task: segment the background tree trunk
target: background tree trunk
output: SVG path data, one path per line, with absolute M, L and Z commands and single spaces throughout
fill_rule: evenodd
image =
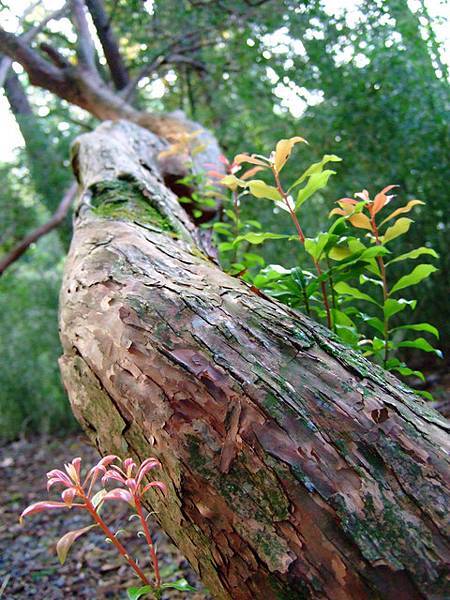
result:
M 74 163 L 81 193 L 75 217 L 75 231 L 61 293 L 62 374 L 76 416 L 101 453 L 132 455 L 141 460 L 153 454 L 162 461 L 169 492 L 165 498 L 148 498 L 163 527 L 191 563 L 216 598 L 233 600 L 289 598 L 384 599 L 444 598 L 446 572 L 448 512 L 446 421 L 396 379 L 338 343 L 331 333 L 295 311 L 259 295 L 239 280 L 226 275 L 202 253 L 194 227 L 160 177 L 156 157 L 162 145 L 157 137 L 134 124 L 123 122 L 102 124 L 95 132 L 82 135 L 74 146 Z

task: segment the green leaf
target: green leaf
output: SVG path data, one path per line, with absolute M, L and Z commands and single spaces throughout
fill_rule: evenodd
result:
M 429 401 L 433 401 L 434 399 L 431 393 L 428 392 L 423 390 L 414 390 L 415 393 L 420 396 Z
M 335 172 L 330 170 L 325 170 L 325 171 L 312 174 L 309 179 L 305 187 L 302 188 L 298 191 L 297 198 L 295 205 L 295 209 L 298 210 L 306 200 L 307 200 L 316 192 L 320 189 L 324 188 L 327 184 L 328 180 L 331 175 L 335 174 Z
M 406 366 L 404 362 L 403 364 L 398 358 L 390 358 L 386 363 L 386 369 L 389 370 L 396 369 L 394 368 L 400 367 L 404 367 Z
M 379 352 L 385 348 L 385 341 L 375 336 L 372 341 L 372 344 L 374 352 Z
M 246 266 L 242 263 L 232 263 L 229 268 L 227 272 L 231 275 L 237 275 L 241 273 L 246 270 Z
M 213 227 L 214 231 L 226 235 L 230 235 L 231 233 L 231 226 L 229 223 L 217 222 L 218 223 L 214 223 L 212 227 Z
M 306 238 L 304 244 L 306 252 L 312 256 L 316 261 L 320 260 L 322 254 L 327 246 L 331 246 L 338 240 L 338 236 L 327 233 L 321 232 L 314 238 Z
M 139 587 L 134 587 L 128 588 L 127 592 L 129 600 L 137 600 L 143 596 L 147 595 L 153 591 L 153 587 L 149 585 L 145 585 L 147 586 Z
M 233 191 L 237 190 L 238 186 L 245 187 L 247 183 L 243 181 L 231 174 L 225 176 L 218 182 L 227 187 Z
M 403 341 L 398 344 L 398 347 L 403 347 L 414 348 L 422 350 L 426 352 L 430 352 L 435 354 L 442 359 L 443 356 L 441 351 L 433 347 L 428 341 L 421 337 L 414 340 Z
M 382 320 L 376 317 L 370 317 L 364 316 L 363 318 L 364 322 L 381 334 L 384 335 L 384 324 Z
M 339 294 L 348 295 L 360 300 L 364 300 L 371 303 L 378 304 L 375 299 L 357 289 L 357 288 L 352 287 L 345 282 L 342 281 L 337 283 L 334 287 L 335 291 Z
M 195 588 L 191 586 L 185 578 L 181 578 L 175 582 L 171 582 L 165 583 L 161 585 L 161 588 L 166 589 L 175 589 L 179 591 L 188 592 L 188 591 L 195 592 L 196 590 Z
M 218 245 L 218 250 L 221 252 L 225 252 L 233 250 L 235 246 L 233 242 L 223 242 Z
M 367 248 L 359 239 L 354 237 L 350 237 L 349 239 L 348 237 L 348 246 L 352 253 L 352 254 L 361 253 L 366 250 L 367 250 Z
M 343 261 L 337 268 L 345 268 L 360 261 L 366 262 L 370 262 L 378 256 L 383 256 L 390 253 L 388 249 L 381 245 L 368 248 L 358 241 L 360 240 L 349 239 L 347 246 L 334 246 L 328 253 L 328 257 L 334 260 Z M 342 243 L 340 239 L 338 243 Z
M 303 291 L 307 290 L 306 289 L 307 283 L 307 279 L 306 275 L 310 275 L 309 273 L 304 271 L 299 267 L 296 267 L 292 269 L 291 274 L 292 279 L 296 285 L 298 287 Z
M 104 497 L 107 493 L 107 489 L 102 488 L 92 497 L 91 501 L 95 508 L 98 508 L 99 506 L 102 502 Z
M 407 300 L 402 298 L 396 299 L 389 298 L 386 301 L 383 308 L 385 317 L 389 318 L 395 314 L 404 310 L 408 306 L 413 310 L 415 309 L 417 302 L 416 300 Z
M 359 337 L 355 323 L 344 312 L 337 309 L 331 309 L 332 318 L 336 329 L 336 331 L 340 338 L 345 342 L 352 345 L 356 345 L 358 341 Z
M 252 244 L 258 245 L 269 239 L 279 239 L 288 238 L 292 236 L 281 234 L 268 233 L 258 232 L 250 232 L 243 235 L 238 236 L 234 241 L 234 245 L 236 245 L 242 241 L 246 241 Z
M 333 322 L 338 325 L 355 328 L 356 327 L 354 322 L 349 318 L 347 314 L 342 311 L 335 309 L 331 309 L 333 316 Z
M 397 372 L 404 376 L 414 376 L 418 378 L 423 381 L 425 381 L 425 378 L 422 372 L 417 370 L 413 370 L 405 366 L 403 367 L 393 367 L 389 370 Z
M 360 260 L 370 260 L 377 257 L 378 256 L 383 256 L 390 253 L 390 251 L 386 248 L 380 245 L 378 246 L 373 246 L 364 250 L 359 257 Z
M 420 247 L 409 252 L 403 254 L 393 259 L 386 263 L 386 267 L 397 262 L 409 259 L 415 259 L 424 254 L 430 255 L 434 257 L 434 258 L 438 258 L 438 255 L 433 249 L 425 247 Z
M 382 288 L 383 287 L 383 283 L 381 280 L 377 279 L 370 278 L 363 274 L 361 274 L 359 278 L 359 283 L 362 285 L 366 283 L 371 283 L 374 285 Z
M 266 267 L 259 272 L 254 278 L 253 282 L 256 287 L 261 288 L 265 286 L 274 281 L 277 281 L 284 277 L 286 277 L 291 274 L 290 270 L 283 267 L 281 265 L 271 264 Z
M 392 226 L 388 228 L 383 236 L 381 236 L 382 242 L 385 244 L 402 235 L 408 231 L 413 220 L 403 217 L 397 220 Z
M 428 323 L 420 323 L 416 324 L 410 324 L 396 327 L 390 331 L 393 332 L 400 330 L 405 330 L 422 331 L 430 333 L 439 339 L 439 332 L 437 328 L 432 325 Z
M 276 201 L 282 200 L 282 196 L 276 188 L 267 184 L 261 180 L 251 180 L 247 182 L 248 189 L 249 188 L 252 195 L 258 198 L 264 198 Z
M 328 254 L 329 258 L 336 261 L 341 261 L 352 256 L 352 253 L 348 246 L 334 246 L 330 251 Z
M 265 263 L 264 258 L 257 254 L 251 253 L 244 253 L 243 255 L 243 259 L 245 259 L 246 264 L 247 264 L 251 266 L 259 266 L 264 267 Z
M 304 172 L 289 188 L 288 193 L 294 188 L 308 178 L 314 174 L 322 172 L 324 166 L 329 162 L 339 162 L 343 160 L 335 155 L 324 155 L 321 161 L 313 164 L 309 167 Z
M 259 221 L 255 220 L 246 220 L 245 223 L 246 227 L 247 226 L 253 227 L 257 229 L 262 229 L 262 225 Z
M 409 274 L 400 278 L 391 290 L 391 294 L 395 292 L 410 286 L 418 283 L 430 275 L 438 269 L 432 265 L 426 264 L 422 264 L 415 267 L 413 271 Z
M 340 235 L 344 235 L 347 230 L 348 226 L 347 224 L 347 220 L 345 217 L 341 217 L 337 219 L 331 224 L 331 225 L 328 230 L 328 233 L 333 234 Z
M 67 557 L 68 552 L 75 541 L 81 536 L 86 533 L 93 528 L 98 526 L 94 524 L 77 530 L 70 531 L 61 537 L 57 543 L 56 548 L 57 553 L 59 561 L 63 565 Z

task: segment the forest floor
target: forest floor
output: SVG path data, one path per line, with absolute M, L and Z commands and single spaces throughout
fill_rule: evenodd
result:
M 104 541 L 104 535 L 94 529 L 74 544 L 64 565 L 59 565 L 55 548 L 57 540 L 66 532 L 89 524 L 89 517 L 81 511 L 65 510 L 39 513 L 26 519 L 22 527 L 18 521 L 18 515 L 30 503 L 48 498 L 46 487 L 46 472 L 54 468 L 60 468 L 75 457 L 82 457 L 84 465 L 94 465 L 99 459 L 97 451 L 86 444 L 86 439 L 81 435 L 71 435 L 64 438 L 37 438 L 17 441 L 0 448 L 0 596 L 1 600 L 18 599 L 56 600 L 63 599 L 91 600 L 108 598 L 121 600 L 126 598 L 126 588 L 139 585 L 129 568 L 111 546 Z M 209 597 L 187 562 L 161 530 L 154 525 L 153 535 L 157 545 L 161 573 L 165 581 L 174 581 L 184 576 L 198 591 L 188 595 L 190 600 L 207 600 Z M 130 513 L 126 504 L 114 501 L 106 503 L 102 514 L 113 530 L 126 528 L 120 539 L 142 566 L 148 568 L 143 540 L 136 535 L 136 520 L 128 520 Z M 177 600 L 188 597 L 184 592 L 171 591 L 164 594 L 164 599 Z M 55 493 L 51 499 L 58 499 Z

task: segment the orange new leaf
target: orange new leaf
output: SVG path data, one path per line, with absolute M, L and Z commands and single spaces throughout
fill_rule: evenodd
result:
M 365 229 L 372 231 L 372 227 L 369 218 L 365 215 L 361 213 L 357 213 L 348 218 L 350 219 L 349 220 L 354 227 Z
M 426 204 L 422 201 L 415 199 L 410 201 L 404 206 L 399 208 L 394 211 L 389 215 L 381 222 L 380 226 L 384 224 L 390 220 L 401 214 L 408 213 L 414 206 L 418 205 L 422 205 Z
M 260 166 L 256 166 L 245 172 L 245 173 L 241 175 L 241 179 L 244 180 L 246 180 L 252 177 L 258 172 L 264 170 L 264 168 Z
M 391 197 L 386 195 L 387 192 L 395 187 L 399 187 L 396 185 L 389 185 L 376 195 L 370 209 L 372 215 L 377 214 L 388 202 Z
M 250 155 L 243 153 L 236 155 L 233 161 L 234 164 L 238 164 L 239 165 L 245 162 L 261 166 L 267 168 L 268 166 L 264 161 L 260 159 Z
M 302 142 L 307 143 L 305 139 L 299 136 L 296 136 L 289 139 L 283 139 L 279 140 L 276 146 L 274 158 L 274 166 L 276 171 L 280 172 L 283 167 L 286 163 L 292 151 L 293 146 L 298 143 Z

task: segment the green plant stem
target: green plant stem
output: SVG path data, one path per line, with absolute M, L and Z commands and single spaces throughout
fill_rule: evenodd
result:
M 323 279 L 320 283 L 323 300 L 327 318 L 327 325 L 329 329 L 333 329 L 333 327 L 330 308 L 327 295 L 326 284 Z M 317 260 L 313 259 L 314 264 L 319 277 L 323 274 L 320 266 Z
M 384 346 L 383 367 L 386 368 L 389 355 L 389 317 L 385 317 L 385 312 L 383 309 L 383 322 Z M 382 256 L 377 256 L 377 262 L 379 266 L 382 279 L 384 306 L 389 296 L 389 291 L 387 281 L 386 271 L 384 261 Z M 375 220 L 375 215 L 371 215 L 371 223 L 377 246 L 382 246 L 382 243 L 379 237 L 379 232 Z
M 329 257 L 327 256 L 328 277 L 331 293 L 332 305 L 334 310 L 337 310 L 337 305 L 336 296 L 334 288 L 334 284 L 332 274 L 332 266 L 331 268 Z M 333 331 L 336 332 L 336 327 L 334 321 L 333 324 Z
M 234 212 L 236 219 L 235 224 L 234 230 L 235 228 L 235 240 L 240 234 L 240 215 L 239 198 L 236 190 L 232 192 L 233 196 L 233 206 Z M 239 248 L 235 247 L 234 252 L 234 257 L 233 262 L 238 262 L 238 249 Z
M 299 240 L 304 247 L 305 237 L 297 216 L 290 204 L 286 193 L 282 187 L 278 173 L 273 166 L 272 170 L 278 191 L 282 197 L 289 211 L 292 220 L 296 228 Z M 332 329 L 332 322 L 325 281 L 321 281 L 320 284 L 324 306 L 327 318 L 327 325 L 329 329 Z M 316 271 L 319 277 L 323 274 L 319 263 L 316 259 L 312 258 Z
M 302 289 L 304 302 L 307 315 L 310 317 L 311 317 L 311 313 L 310 309 L 309 300 L 305 289 Z
M 96 510 L 96 509 L 90 500 L 85 494 L 83 490 L 80 490 L 87 509 L 96 523 L 98 524 L 107 537 L 114 545 L 119 553 L 127 562 L 144 584 L 151 586 L 151 584 L 149 580 L 142 570 L 132 558 L 130 557 L 125 548 L 99 515 Z
M 150 557 L 153 564 L 155 576 L 156 588 L 159 589 L 161 585 L 161 580 L 157 555 L 155 550 L 147 522 L 144 516 L 139 498 L 135 496 L 136 511 L 138 515 L 141 522 L 147 543 L 149 547 Z

